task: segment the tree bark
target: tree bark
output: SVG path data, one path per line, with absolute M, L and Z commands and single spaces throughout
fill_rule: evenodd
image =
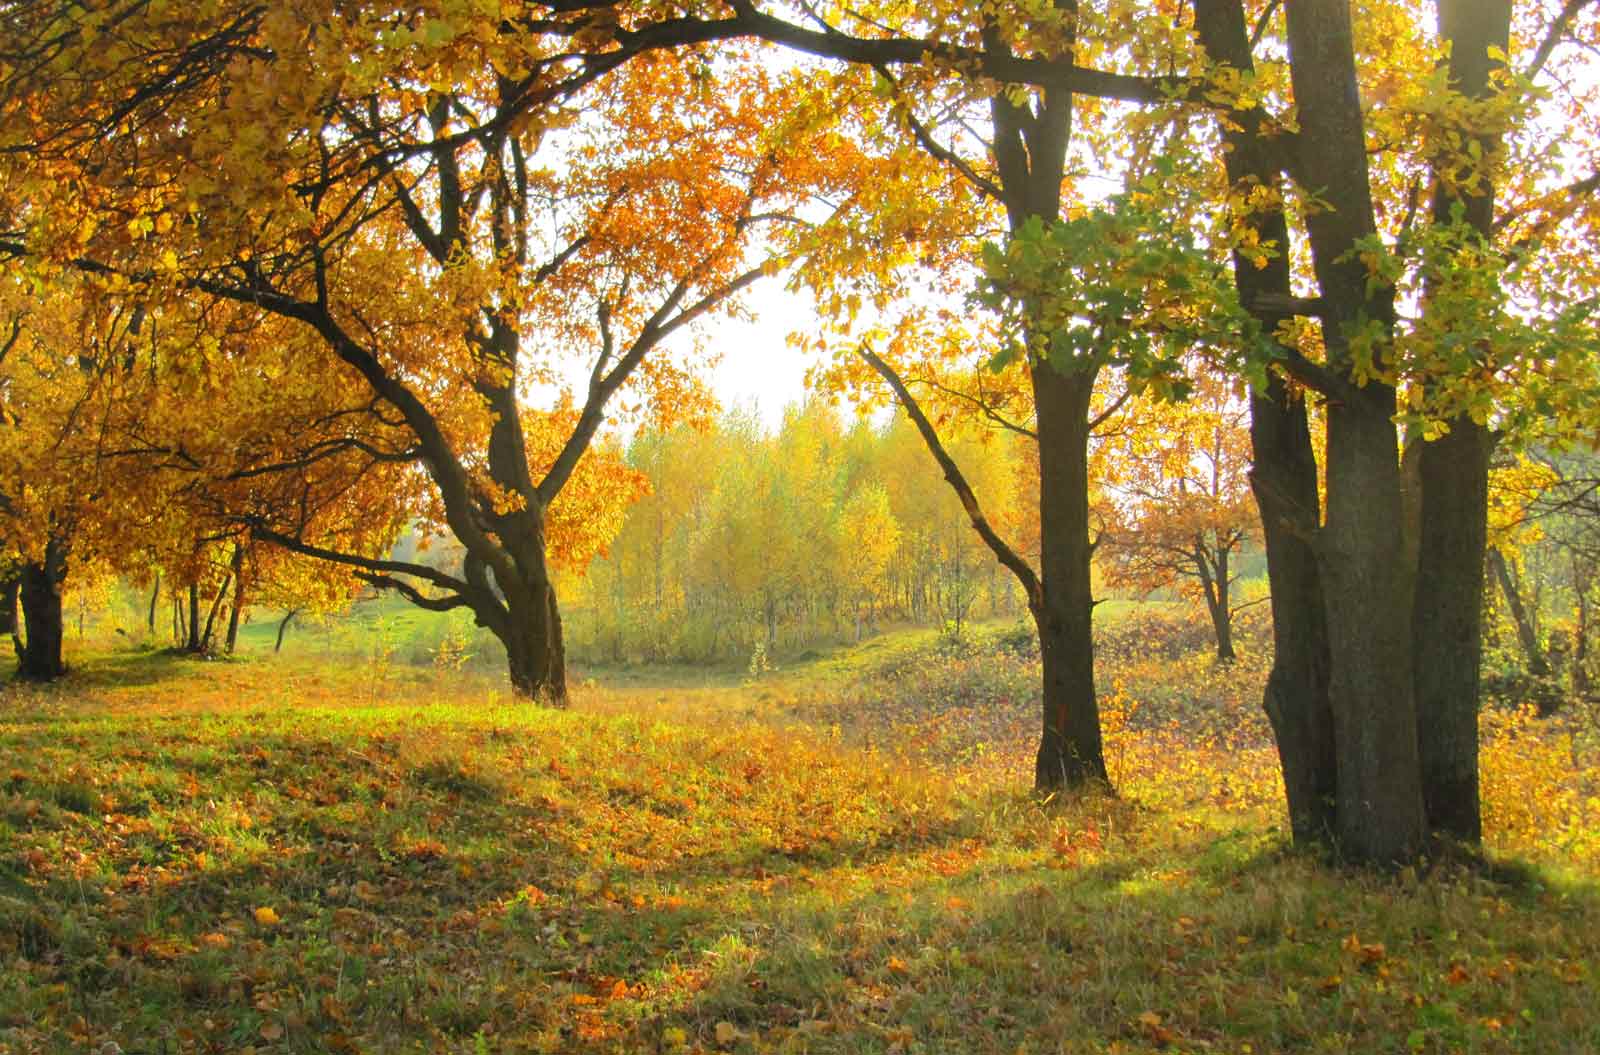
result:
M 1481 671 L 1485 549 L 1487 542 L 1488 470 L 1492 441 L 1487 431 L 1469 422 L 1456 422 L 1446 436 L 1424 444 L 1420 457 L 1422 501 L 1413 621 L 1417 721 L 1425 807 L 1431 829 L 1474 844 L 1482 835 L 1479 783 L 1478 728 Z
M 1419 459 L 1420 511 L 1413 619 L 1417 718 L 1425 807 L 1431 828 L 1474 844 L 1482 835 L 1479 783 L 1478 732 L 1489 464 L 1494 440 L 1488 429 L 1464 414 L 1454 418 L 1446 435 L 1422 445 Z M 1484 98 L 1489 94 L 1491 73 L 1499 61 L 1490 58 L 1491 49 L 1508 49 L 1511 14 L 1510 0 L 1438 0 L 1439 34 L 1450 45 L 1449 74 L 1453 87 L 1470 98 Z M 1493 234 L 1493 186 L 1486 182 L 1479 193 L 1453 191 L 1439 179 L 1434 202 L 1434 222 L 1449 223 L 1455 211 L 1485 239 Z M 1486 157 L 1499 153 L 1499 136 L 1482 133 L 1477 140 Z
M 1333 720 L 1328 691 L 1330 665 L 1321 577 L 1310 540 L 1321 520 L 1318 473 L 1304 402 L 1280 376 L 1272 374 L 1265 388 L 1251 397 L 1252 489 L 1259 509 L 1271 591 L 1273 659 L 1263 698 L 1278 750 L 1293 838 L 1297 845 L 1325 844 L 1334 832 L 1337 783 Z M 1241 302 L 1251 309 L 1266 333 L 1272 333 L 1282 318 L 1260 307 L 1270 298 L 1288 298 L 1293 293 L 1289 262 L 1290 232 L 1284 211 L 1271 207 L 1253 210 L 1245 219 L 1254 226 L 1261 244 L 1279 247 L 1263 266 L 1237 253 L 1232 264 Z M 1234 185 L 1279 188 L 1282 182 L 1276 145 L 1262 137 L 1258 113 L 1231 114 L 1220 132 L 1230 149 L 1223 155 L 1228 177 Z M 1240 0 L 1195 0 L 1196 29 L 1210 58 L 1245 72 L 1253 71 L 1248 26 Z
M 211 651 L 216 617 L 227 597 L 232 581 L 231 572 L 222 582 L 209 607 L 198 651 L 207 652 Z
M 1040 482 L 1041 598 L 1033 613 L 1039 635 L 1043 685 L 1043 720 L 1035 773 L 1035 789 L 1046 792 L 1096 782 L 1108 785 L 1093 670 L 1091 546 L 1089 535 L 1088 476 L 1089 406 L 1097 371 L 1087 369 L 1065 372 L 1045 361 L 1033 364 L 1032 374 L 1039 448 Z
M 562 708 L 567 703 L 564 642 L 558 604 L 553 586 L 547 583 L 527 590 L 522 596 L 507 596 L 507 604 L 511 617 L 506 633 L 500 637 L 507 653 L 509 677 L 515 692 L 537 702 Z
M 18 603 L 22 572 L 19 566 L 6 571 L 0 578 L 0 636 L 10 637 L 19 662 L 23 653 L 23 647 L 18 618 Z
M 232 561 L 232 570 L 234 585 L 234 594 L 232 599 L 225 648 L 227 654 L 231 655 L 235 652 L 245 599 L 244 548 L 236 543 Z
M 1353 337 L 1371 342 L 1374 356 L 1387 355 L 1395 318 L 1393 287 L 1373 284 L 1355 249 L 1376 232 L 1348 0 L 1297 0 L 1286 7 L 1291 79 L 1301 124 L 1297 145 L 1300 169 L 1317 187 L 1328 208 L 1311 212 L 1306 221 L 1315 270 L 1324 305 L 1323 328 L 1328 373 L 1333 376 L 1328 407 L 1327 510 L 1316 548 L 1323 585 L 1331 663 L 1329 689 L 1333 709 L 1338 768 L 1336 835 L 1342 852 L 1354 861 L 1386 865 L 1417 858 L 1428 844 L 1417 734 L 1411 628 L 1412 598 L 1406 594 L 1395 390 L 1376 380 L 1355 386 Z
M 1228 556 L 1228 551 L 1220 543 L 1213 551 L 1207 546 L 1204 533 L 1196 535 L 1188 557 L 1201 584 L 1202 595 L 1213 629 L 1217 662 L 1222 663 L 1233 662 L 1237 657 L 1232 643 Z
M 161 586 L 161 574 L 158 570 L 155 575 L 148 610 L 147 624 L 148 632 L 153 640 L 156 630 L 156 618 Z
M 47 544 L 42 561 L 26 563 L 22 569 L 19 592 L 26 631 L 26 636 L 19 657 L 18 675 L 32 680 L 49 681 L 64 675 L 66 671 L 63 655 L 64 628 L 61 589 L 67 570 L 66 545 L 52 538 Z
M 202 648 L 200 613 L 200 593 L 198 583 L 193 581 L 188 587 L 188 599 L 187 618 L 185 624 L 186 636 L 185 649 L 190 652 L 198 653 Z

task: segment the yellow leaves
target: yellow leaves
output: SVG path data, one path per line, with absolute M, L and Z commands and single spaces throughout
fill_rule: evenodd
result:
M 720 1047 L 731 1048 L 738 1040 L 741 1032 L 729 1021 L 719 1021 L 714 1028 L 714 1034 L 716 1042 Z
M 269 906 L 263 906 L 255 909 L 253 913 L 254 920 L 261 926 L 269 928 L 278 926 L 282 921 L 276 910 Z

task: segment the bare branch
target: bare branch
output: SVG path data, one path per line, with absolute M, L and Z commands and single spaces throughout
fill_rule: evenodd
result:
M 1556 48 L 1561 42 L 1572 22 L 1585 6 L 1594 0 L 1568 0 L 1561 11 L 1551 23 L 1523 74 L 1527 78 L 1532 79 L 1541 72 Z
M 955 492 L 975 529 L 1000 563 L 1011 571 L 1022 585 L 1034 611 L 1042 610 L 1044 602 L 1043 584 L 1030 565 L 997 534 L 983 512 L 976 496 L 958 466 L 948 453 L 935 430 L 897 373 L 864 343 L 857 354 L 884 379 L 922 436 L 929 451 L 939 465 L 947 481 Z

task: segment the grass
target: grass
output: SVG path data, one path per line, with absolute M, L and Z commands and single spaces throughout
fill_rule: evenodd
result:
M 312 649 L 274 661 L 200 662 L 156 655 L 94 657 L 60 688 L 9 687 L 0 698 L 0 1053 L 89 1051 L 168 1052 L 715 1052 L 911 1053 L 1200 1052 L 1588 1052 L 1600 1050 L 1600 904 L 1591 767 L 1578 732 L 1497 716 L 1485 763 L 1494 852 L 1529 863 L 1490 874 L 1445 867 L 1389 878 L 1341 871 L 1284 849 L 1270 766 L 1247 714 L 1260 671 L 1107 652 L 1108 735 L 1123 795 L 1040 803 L 1021 793 L 1031 723 L 1027 658 L 893 634 L 743 686 L 725 678 L 676 690 L 663 678 L 581 684 L 569 712 L 514 705 L 492 679 L 368 658 L 326 665 Z

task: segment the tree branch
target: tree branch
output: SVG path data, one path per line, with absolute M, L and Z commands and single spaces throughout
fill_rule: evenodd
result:
M 318 546 L 267 527 L 257 519 L 246 519 L 245 523 L 253 537 L 294 553 L 376 575 L 404 575 L 424 580 L 440 588 L 465 597 L 472 591 L 469 584 L 435 568 L 417 563 L 365 557 Z
M 1583 8 L 1594 0 L 1568 0 L 1561 11 L 1551 23 L 1523 74 L 1530 80 L 1541 72 L 1573 21 Z
M 1002 565 L 1011 570 L 1025 590 L 1031 608 L 1036 612 L 1042 609 L 1044 601 L 1043 584 L 1030 565 L 997 534 L 984 514 L 975 494 L 958 466 L 945 449 L 937 433 L 897 373 L 864 343 L 857 354 L 884 379 L 921 434 L 928 449 L 959 499 L 974 528 Z

